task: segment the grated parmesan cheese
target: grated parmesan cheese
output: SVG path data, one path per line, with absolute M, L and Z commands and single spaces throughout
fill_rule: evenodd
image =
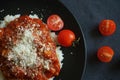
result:
M 33 36 L 31 31 L 29 30 L 25 30 L 25 31 L 22 36 L 21 40 L 17 44 L 13 46 L 11 52 L 8 53 L 8 60 L 11 60 L 15 62 L 15 64 L 20 66 L 24 68 L 29 67 L 34 67 L 34 65 L 38 65 L 42 64 L 44 68 L 45 69 L 49 70 L 50 69 L 50 65 L 51 61 L 50 60 L 46 60 L 43 58 L 37 57 L 37 53 L 36 50 L 37 52 L 35 45 L 33 41 L 34 40 L 34 36 Z M 41 43 L 42 47 L 41 49 L 45 48 L 45 44 L 42 44 Z
M 34 37 L 33 37 L 31 32 L 29 30 L 25 30 L 25 31 L 19 43 L 14 46 L 13 47 L 10 53 L 8 53 L 8 60 L 12 60 L 16 63 L 14 64 L 24 67 L 28 67 L 26 66 L 30 67 L 34 66 L 36 64 L 37 60 L 37 55 L 35 45 L 33 43 Z

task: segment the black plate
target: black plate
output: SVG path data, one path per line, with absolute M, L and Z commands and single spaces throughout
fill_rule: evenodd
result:
M 65 24 L 64 30 L 65 29 L 71 29 L 75 34 L 77 39 L 78 38 L 80 37 L 80 40 L 78 45 L 75 46 L 77 47 L 72 47 L 66 48 L 62 47 L 63 52 L 64 54 L 63 67 L 61 71 L 59 76 L 54 79 L 57 80 L 81 80 L 84 70 L 86 58 L 85 53 L 85 45 L 83 35 L 81 30 L 80 27 L 71 13 L 65 8 L 63 4 L 62 4 L 57 0 L 30 0 L 32 1 L 28 0 L 3 0 L 2 2 L 1 0 L 0 7 L 0 19 L 3 19 L 3 17 L 9 14 L 11 15 L 20 14 L 36 14 L 40 17 L 42 17 L 44 22 L 46 22 L 46 19 L 52 14 L 58 14 L 63 20 Z

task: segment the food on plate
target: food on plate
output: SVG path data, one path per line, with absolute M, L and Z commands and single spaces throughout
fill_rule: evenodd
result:
M 55 14 L 54 14 L 50 16 L 49 16 L 47 20 L 47 25 L 50 30 L 54 31 L 58 31 L 62 29 L 64 25 L 64 23 L 60 16 L 59 16 Z
M 1 38 L 4 32 L 4 28 L 0 28 L 0 38 Z
M 113 49 L 111 47 L 107 46 L 102 46 L 102 47 L 98 49 L 97 55 L 98 59 L 102 62 L 110 62 L 112 60 L 114 53 Z
M 102 20 L 99 25 L 99 29 L 100 33 L 104 36 L 109 36 L 113 34 L 115 32 L 116 28 L 116 23 L 112 20 Z
M 31 16 L 24 15 L 24 16 L 17 15 L 13 16 L 8 15 L 3 19 L 5 20 L 1 22 L 0 27 L 0 54 L 0 69 L 2 72 L 5 79 L 10 80 L 47 80 L 51 79 L 56 76 L 59 75 L 62 65 L 61 61 L 63 60 L 63 55 L 61 49 L 60 51 L 60 47 L 57 47 L 56 44 L 50 34 L 50 31 L 45 23 L 40 20 L 37 15 Z
M 65 47 L 70 47 L 75 40 L 75 36 L 74 32 L 70 31 L 72 30 L 66 29 L 61 31 L 60 31 L 57 38 L 59 44 Z

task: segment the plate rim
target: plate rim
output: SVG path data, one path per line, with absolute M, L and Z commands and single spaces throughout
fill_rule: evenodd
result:
M 86 70 L 87 62 L 87 50 L 86 43 L 85 36 L 82 29 L 81 25 L 78 20 L 77 20 L 75 16 L 72 12 L 62 1 L 58 0 L 58 2 L 62 5 L 64 5 L 62 6 L 68 10 L 70 14 L 72 14 L 73 17 L 77 23 L 81 32 L 83 41 L 84 43 L 84 65 L 82 74 L 81 79 L 82 80 L 83 80 L 84 75 Z

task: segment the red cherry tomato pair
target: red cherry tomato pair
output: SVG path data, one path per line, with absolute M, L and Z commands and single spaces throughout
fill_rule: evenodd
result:
M 99 25 L 99 29 L 100 33 L 104 36 L 109 36 L 113 34 L 114 33 L 116 29 L 116 25 L 114 21 L 112 20 L 102 20 Z M 104 47 L 99 48 L 97 54 L 98 59 L 103 62 L 110 62 L 112 60 L 114 53 L 113 49 L 111 47 L 107 46 L 102 46 Z
M 72 31 L 67 29 L 68 30 L 63 30 L 59 32 L 57 39 L 59 44 L 65 47 L 67 47 L 71 46 L 73 42 L 75 39 L 75 35 Z M 50 30 L 54 31 L 58 31 L 62 29 L 64 25 L 64 23 L 62 19 L 59 17 L 61 16 L 59 16 L 55 14 L 56 15 L 52 15 L 48 17 L 47 21 L 47 25 Z

